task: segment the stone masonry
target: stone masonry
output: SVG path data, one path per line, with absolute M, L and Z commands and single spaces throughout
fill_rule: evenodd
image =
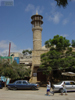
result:
M 36 83 L 37 81 L 37 71 L 41 62 L 40 59 L 41 54 L 48 52 L 48 50 L 43 50 L 42 47 L 42 42 L 41 35 L 42 29 L 41 25 L 43 24 L 42 18 L 43 18 L 40 14 L 39 16 L 37 12 L 36 14 L 31 17 L 32 20 L 31 23 L 33 26 L 32 30 L 33 32 L 33 45 L 32 58 L 32 62 L 31 73 L 31 77 L 30 82 Z M 35 77 L 34 75 L 35 73 Z M 40 75 L 40 77 L 41 77 L 41 76 Z

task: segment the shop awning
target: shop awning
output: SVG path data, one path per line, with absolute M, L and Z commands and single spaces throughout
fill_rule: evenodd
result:
M 62 72 L 62 75 L 69 76 L 75 76 L 75 73 L 71 72 Z

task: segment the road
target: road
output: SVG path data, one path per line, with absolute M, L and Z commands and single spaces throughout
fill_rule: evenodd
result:
M 50 96 L 46 96 L 45 93 L 46 95 L 46 88 L 44 87 L 40 87 L 39 90 L 8 90 L 4 87 L 3 89 L 0 89 L 0 100 L 75 100 L 75 92 L 69 92 L 68 95 L 63 95 L 63 96 L 59 94 L 61 93 L 56 93 L 55 92 L 54 97 L 51 93 Z

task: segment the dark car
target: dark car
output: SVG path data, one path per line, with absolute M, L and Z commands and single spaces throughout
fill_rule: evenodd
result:
M 3 87 L 3 81 L 0 80 L 0 89 L 4 88 Z
M 38 84 L 34 84 L 30 83 L 26 80 L 18 80 L 13 83 L 8 84 L 7 87 L 9 89 L 15 89 L 13 90 L 20 89 L 32 89 L 33 90 L 38 89 L 39 85 Z

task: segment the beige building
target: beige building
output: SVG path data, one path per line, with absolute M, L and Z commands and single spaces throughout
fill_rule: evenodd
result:
M 31 68 L 32 62 L 32 55 L 23 55 L 22 53 L 16 52 L 11 52 L 10 54 L 12 57 L 12 61 L 14 61 L 14 58 L 19 58 L 19 64 L 23 64 L 26 65 Z
M 19 57 L 19 58 L 23 57 L 23 54 L 18 52 L 11 52 L 10 55 L 12 56 L 12 60 L 13 62 L 15 57 Z

